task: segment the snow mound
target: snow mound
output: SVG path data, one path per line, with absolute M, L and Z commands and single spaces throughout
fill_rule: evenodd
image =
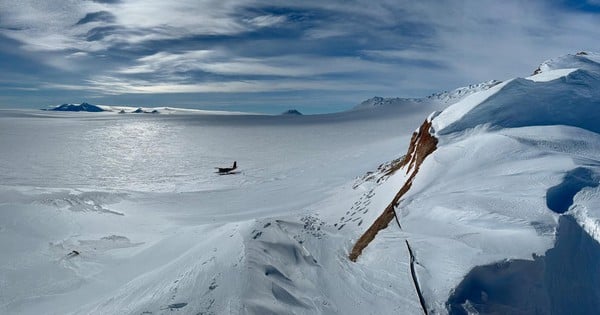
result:
M 551 59 L 548 60 L 540 64 L 540 66 L 534 71 L 533 75 L 535 75 L 555 70 L 572 68 L 588 70 L 592 70 L 592 71 L 598 67 L 598 63 L 600 63 L 600 54 L 591 52 L 583 52 L 583 51 L 574 55 L 570 54 Z
M 84 102 L 80 104 L 65 104 L 59 105 L 48 110 L 57 111 L 61 111 L 82 112 L 80 111 L 89 112 L 101 112 L 106 110 L 101 107 Z
M 494 129 L 549 125 L 567 125 L 581 128 L 600 133 L 600 110 L 600 90 L 596 87 L 600 86 L 600 64 L 592 58 L 585 56 L 570 55 L 543 63 L 543 71 L 563 74 L 551 80 L 535 81 L 521 78 L 517 78 L 481 93 L 474 94 L 451 106 L 434 119 L 433 126 L 438 134 L 447 134 L 483 126 Z

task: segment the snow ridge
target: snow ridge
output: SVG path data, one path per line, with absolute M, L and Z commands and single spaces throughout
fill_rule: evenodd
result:
M 420 98 L 403 98 L 399 97 L 393 98 L 385 98 L 377 96 L 362 102 L 351 109 L 352 110 L 360 110 L 373 108 L 377 108 L 383 106 L 397 106 L 409 104 L 429 103 L 433 102 L 447 104 L 451 104 L 461 100 L 467 96 L 478 92 L 487 90 L 501 83 L 501 81 L 495 80 L 492 80 L 480 83 L 458 88 L 454 90 L 435 93 L 426 97 Z
M 402 229 L 418 233 L 422 241 L 412 246 L 420 255 L 420 262 L 427 271 L 419 274 L 426 301 L 439 301 L 446 290 L 460 289 L 463 296 L 459 302 L 452 297 L 446 306 L 435 310 L 452 314 L 483 313 L 513 309 L 528 311 L 531 301 L 522 301 L 518 294 L 499 297 L 496 292 L 515 291 L 510 286 L 523 285 L 509 279 L 521 279 L 529 275 L 540 278 L 534 300 L 535 309 L 556 313 L 565 313 L 565 301 L 581 300 L 576 313 L 588 313 L 599 306 L 594 297 L 600 294 L 596 289 L 566 289 L 542 281 L 549 278 L 565 281 L 570 277 L 560 274 L 542 274 L 562 263 L 564 253 L 575 251 L 566 230 L 584 230 L 594 238 L 597 213 L 586 213 L 598 199 L 597 189 L 600 170 L 600 160 L 590 152 L 600 152 L 598 141 L 600 130 L 600 58 L 595 53 L 578 53 L 548 60 L 531 77 L 513 79 L 466 97 L 447 108 L 432 119 L 433 134 L 439 139 L 440 146 L 424 164 L 411 189 L 404 195 Z M 461 287 L 439 287 L 454 269 L 456 280 L 466 275 L 457 264 L 452 268 L 438 266 L 434 261 L 461 261 L 455 254 L 438 252 L 440 239 L 454 237 L 461 241 L 445 242 L 447 246 L 460 248 L 466 245 L 480 251 L 473 255 L 461 253 L 478 266 L 461 283 Z M 511 249 L 497 243 L 502 240 L 514 242 L 519 239 L 520 249 Z M 588 270 L 590 262 L 582 259 L 576 261 L 574 270 Z M 595 287 L 597 276 L 581 281 L 583 287 Z M 478 238 L 466 236 L 474 226 L 481 230 Z M 495 225 L 484 224 L 483 216 L 497 217 Z M 425 226 L 439 220 L 439 224 L 424 233 Z M 577 218 L 579 226 L 568 227 L 573 217 Z M 530 263 L 532 252 L 541 254 Z M 456 225 L 456 231 L 444 230 Z M 530 227 L 522 226 L 523 222 L 529 222 Z M 501 230 L 510 231 L 508 236 Z
M 411 264 L 417 252 L 419 256 L 419 269 L 411 268 L 421 304 L 426 304 L 426 312 L 458 314 L 494 312 L 491 310 L 530 309 L 532 301 L 523 301 L 517 294 L 504 296 L 499 299 L 487 293 L 512 291 L 510 287 L 519 283 L 510 279 L 521 279 L 533 270 L 531 283 L 548 276 L 565 282 L 565 275 L 544 275 L 543 263 L 550 269 L 560 265 L 561 255 L 575 250 L 564 231 L 580 229 L 595 238 L 598 213 L 592 212 L 599 198 L 600 161 L 597 157 L 600 150 L 600 61 L 597 54 L 581 53 L 556 58 L 543 63 L 538 73 L 528 78 L 517 78 L 501 83 L 490 84 L 473 93 L 461 92 L 439 99 L 460 99 L 440 113 L 433 113 L 413 137 L 406 155 L 400 166 L 407 171 L 392 174 L 389 181 L 404 183 L 396 186 L 398 192 L 383 213 L 359 239 L 348 257 L 353 261 L 369 260 L 373 252 L 364 250 L 368 244 L 376 244 L 395 227 L 387 225 L 395 216 L 405 242 L 410 241 Z M 593 297 L 600 294 L 599 290 L 555 287 L 550 283 L 543 283 L 537 287 L 533 305 L 535 309 L 564 313 L 566 303 L 558 302 L 563 297 L 567 300 L 583 299 L 579 313 L 590 313 L 598 306 Z M 426 134 L 435 140 L 434 150 L 419 150 L 426 147 L 417 138 Z M 597 261 L 576 260 L 576 269 L 586 270 Z M 582 282 L 583 287 L 595 287 L 597 276 Z M 460 282 L 460 296 L 448 297 Z M 386 99 L 372 99 L 372 104 L 386 103 Z M 562 239 L 557 239 L 556 230 L 563 231 Z M 576 219 L 580 227 L 568 227 Z M 485 277 L 487 282 L 477 282 L 478 277 Z M 464 278 L 471 270 L 475 270 L 470 277 Z
M 576 54 L 570 54 L 550 59 L 541 63 L 539 67 L 534 71 L 533 75 L 535 75 L 553 70 L 573 68 L 577 69 L 588 70 L 592 70 L 596 68 L 600 62 L 600 54 L 598 53 L 581 51 Z

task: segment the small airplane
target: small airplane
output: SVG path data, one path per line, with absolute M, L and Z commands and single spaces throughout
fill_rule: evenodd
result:
M 217 173 L 221 175 L 232 174 L 234 174 L 233 170 L 237 169 L 237 161 L 234 161 L 233 166 L 231 167 L 223 167 L 225 168 L 216 167 L 217 171 L 218 169 Z

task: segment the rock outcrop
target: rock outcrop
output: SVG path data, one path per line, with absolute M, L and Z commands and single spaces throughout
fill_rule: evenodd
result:
M 391 174 L 402 168 L 406 168 L 406 174 L 412 172 L 401 188 L 380 216 L 374 222 L 369 228 L 358 240 L 353 247 L 349 256 L 350 260 L 356 261 L 362 252 L 375 237 L 379 231 L 386 228 L 396 215 L 395 209 L 403 195 L 411 188 L 414 179 L 418 172 L 420 166 L 427 156 L 433 152 L 437 147 L 438 139 L 431 134 L 431 120 L 426 120 L 416 132 L 412 136 L 408 151 L 403 159 L 396 167 L 391 169 L 388 174 Z

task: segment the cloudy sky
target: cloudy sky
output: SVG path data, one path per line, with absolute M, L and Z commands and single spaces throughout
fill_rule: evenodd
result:
M 294 107 L 306 113 L 340 111 L 375 95 L 416 97 L 483 81 L 529 75 L 544 59 L 582 50 L 600 51 L 600 0 L 535 1 L 531 0 L 481 1 L 434 0 L 412 1 L 390 0 L 306 0 L 300 1 L 253 0 L 0 0 L 0 108 L 38 108 L 62 103 L 87 101 L 98 104 L 142 106 L 173 106 L 214 109 L 259 111 L 273 113 Z

